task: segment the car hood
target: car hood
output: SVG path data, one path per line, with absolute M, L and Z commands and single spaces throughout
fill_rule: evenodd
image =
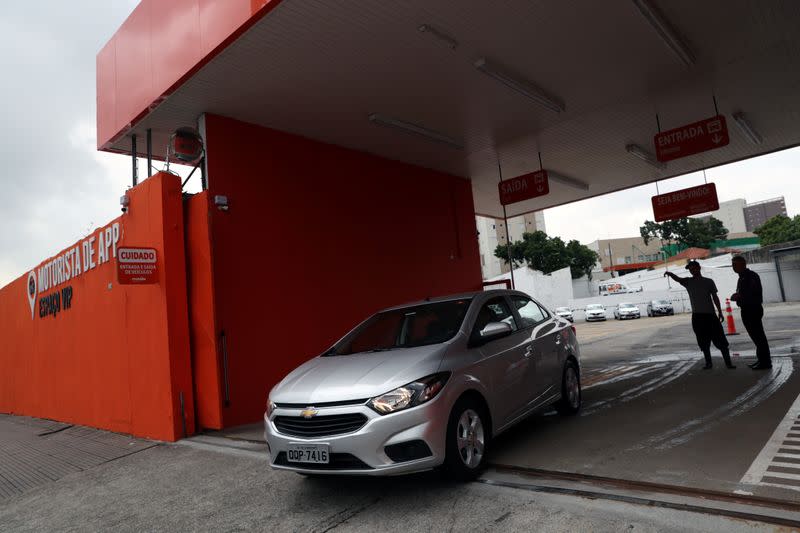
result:
M 448 343 L 412 348 L 400 348 L 387 351 L 336 356 L 319 356 L 299 366 L 274 387 L 269 396 L 274 403 L 301 403 L 311 405 L 316 403 L 333 402 L 370 398 L 384 393 L 418 379 L 437 372 Z

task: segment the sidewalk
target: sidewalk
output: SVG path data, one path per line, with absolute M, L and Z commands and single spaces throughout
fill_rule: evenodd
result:
M 152 447 L 158 443 L 99 430 L 52 421 L 9 415 L 0 414 L 0 502 L 73 473 L 80 472 Z

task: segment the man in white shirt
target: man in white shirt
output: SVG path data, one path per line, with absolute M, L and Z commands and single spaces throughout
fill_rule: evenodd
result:
M 725 320 L 717 293 L 717 287 L 712 279 L 701 276 L 700 272 L 701 268 L 697 261 L 692 260 L 687 263 L 686 268 L 690 273 L 692 277 L 682 278 L 668 271 L 663 276 L 667 275 L 686 288 L 689 295 L 692 308 L 692 325 L 698 344 L 705 358 L 705 370 L 713 367 L 710 351 L 710 346 L 712 342 L 721 353 L 727 368 L 732 369 L 736 368 L 731 361 L 728 342 L 721 324 Z

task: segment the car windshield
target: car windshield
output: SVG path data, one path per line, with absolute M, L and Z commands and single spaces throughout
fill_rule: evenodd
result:
M 401 348 L 408 348 L 441 343 L 450 339 L 459 331 L 472 299 L 460 299 L 450 301 L 431 303 L 380 312 L 371 317 L 328 352 L 325 356 L 342 355 L 369 352 L 377 352 Z
M 590 304 L 586 306 L 587 311 L 588 310 L 602 310 L 603 308 L 603 306 L 599 304 Z
M 630 308 L 637 307 L 630 303 L 620 303 L 619 306 L 619 308 Z
M 555 309 L 556 313 L 566 312 L 570 312 L 570 309 L 566 307 L 558 307 Z
M 670 302 L 669 302 L 665 300 L 658 300 L 654 302 L 658 305 L 670 305 Z

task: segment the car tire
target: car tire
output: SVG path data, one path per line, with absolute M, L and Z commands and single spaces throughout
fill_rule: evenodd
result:
M 447 426 L 445 459 L 442 466 L 443 472 L 447 477 L 459 481 L 469 481 L 475 479 L 481 472 L 485 466 L 489 440 L 489 428 L 487 424 L 488 417 L 483 405 L 472 399 L 467 398 L 458 401 L 451 411 Z M 480 449 L 473 446 L 477 444 L 481 444 Z
M 571 359 L 566 362 L 562 376 L 562 398 L 556 404 L 556 409 L 559 414 L 567 416 L 577 414 L 580 410 L 582 401 L 579 371 L 575 362 Z

